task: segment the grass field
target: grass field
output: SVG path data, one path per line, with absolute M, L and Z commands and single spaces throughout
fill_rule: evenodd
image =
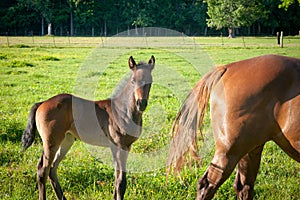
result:
M 138 141 L 133 144 L 132 156 L 129 160 L 128 186 L 125 199 L 195 199 L 197 179 L 201 177 L 213 153 L 213 145 L 207 143 L 207 151 L 203 151 L 203 165 L 199 167 L 191 166 L 186 168 L 180 179 L 172 174 L 166 184 L 165 171 L 165 161 L 169 139 L 169 130 L 172 122 L 188 90 L 196 83 L 198 79 L 214 65 L 224 64 L 264 54 L 278 54 L 300 58 L 300 37 L 285 37 L 284 48 L 279 48 L 276 43 L 276 38 L 268 37 L 250 37 L 230 39 L 218 37 L 131 38 L 102 38 L 32 37 L 0 37 L 0 101 L 0 199 L 38 199 L 36 180 L 36 164 L 42 151 L 40 138 L 25 152 L 21 151 L 21 136 L 27 122 L 27 115 L 32 104 L 50 97 L 59 93 L 72 93 L 90 99 L 104 99 L 109 97 L 120 80 L 126 77 L 129 71 L 127 63 L 129 56 L 133 55 L 136 60 L 148 60 L 152 54 L 156 57 L 156 64 L 153 74 L 154 82 L 150 94 L 149 106 L 144 115 L 144 133 Z M 109 153 L 104 149 L 97 150 L 80 142 L 76 141 L 66 158 L 61 164 L 58 172 L 61 184 L 68 199 L 111 199 L 112 195 L 114 178 Z M 266 144 L 255 188 L 255 199 L 300 199 L 300 164 L 290 158 L 272 142 Z M 234 178 L 234 173 L 217 192 L 215 199 L 236 199 L 232 186 Z M 56 199 L 49 183 L 47 193 L 49 199 Z M 206 130 L 210 130 L 208 118 Z M 208 134 L 207 138 L 212 138 L 212 134 Z

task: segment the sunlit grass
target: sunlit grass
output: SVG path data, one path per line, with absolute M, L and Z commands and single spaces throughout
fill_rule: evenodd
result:
M 22 38 L 8 38 L 11 42 L 9 48 L 5 43 L 6 37 L 1 37 L 0 42 L 1 46 L 0 57 L 0 101 L 0 199 L 38 199 L 38 193 L 36 183 L 36 164 L 41 154 L 41 142 L 38 136 L 34 145 L 25 152 L 21 152 L 21 134 L 27 122 L 27 117 L 29 110 L 33 103 L 46 99 L 59 93 L 76 93 L 84 96 L 89 94 L 81 93 L 81 89 L 87 89 L 92 85 L 92 99 L 104 99 L 111 95 L 115 87 L 129 72 L 127 61 L 131 54 L 138 61 L 142 60 L 147 61 L 153 53 L 156 58 L 156 65 L 152 75 L 154 80 L 150 95 L 149 106 L 144 115 L 144 122 L 145 134 L 132 146 L 132 153 L 141 154 L 157 150 L 169 145 L 169 130 L 172 122 L 181 104 L 186 92 L 184 87 L 178 87 L 182 80 L 186 81 L 187 87 L 192 87 L 210 67 L 208 63 L 206 68 L 201 65 L 203 52 L 186 59 L 185 55 L 196 50 L 178 46 L 170 48 L 130 47 L 101 47 L 101 38 L 70 38 L 70 45 L 67 38 L 56 38 L 56 47 L 47 43 L 51 38 Z M 58 172 L 61 184 L 67 198 L 72 199 L 111 199 L 112 195 L 114 178 L 112 165 L 101 160 L 102 156 L 91 153 L 83 143 L 76 141 L 65 160 L 61 164 Z M 126 194 L 126 199 L 195 199 L 197 179 L 201 177 L 210 161 L 211 152 L 207 152 L 207 156 L 203 162 L 203 167 L 197 168 L 193 166 L 187 167 L 182 175 L 182 181 L 171 174 L 166 184 L 165 167 L 145 173 L 139 173 L 135 171 L 128 173 L 128 188 Z M 257 179 L 255 189 L 255 199 L 299 199 L 300 164 L 289 158 L 278 146 L 271 142 L 266 145 L 263 155 L 261 167 Z M 247 47 L 244 47 L 242 37 L 230 40 L 224 37 L 224 44 L 220 43 L 221 38 L 202 38 L 191 39 L 201 45 L 211 58 L 215 64 L 224 64 L 255 56 L 272 53 L 300 57 L 299 38 L 287 38 L 286 47 L 280 48 L 275 44 L 276 40 L 272 38 L 244 38 Z M 235 174 L 233 173 L 216 194 L 216 199 L 236 199 L 232 186 Z M 56 199 L 49 182 L 46 190 L 49 199 Z M 176 42 L 178 38 L 166 38 L 168 43 Z M 199 67 L 192 65 L 199 55 Z M 82 77 L 96 82 L 80 82 Z M 156 45 L 161 39 L 153 38 Z M 40 39 L 45 45 L 38 43 Z M 88 84 L 80 88 L 80 84 Z M 87 69 L 81 75 L 82 69 Z M 180 93 L 179 98 L 175 93 Z M 72 46 L 72 42 L 77 44 Z M 79 45 L 85 43 L 89 45 Z M 114 45 L 118 44 L 115 40 Z

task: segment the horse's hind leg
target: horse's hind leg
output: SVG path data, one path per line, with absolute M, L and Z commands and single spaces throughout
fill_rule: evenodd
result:
M 50 172 L 50 168 L 55 156 L 56 150 L 57 152 L 58 147 L 54 147 L 50 148 L 44 147 L 44 150 L 42 155 L 38 163 L 37 168 L 38 168 L 37 173 L 37 178 L 39 193 L 39 199 L 42 200 L 46 199 L 46 182 L 48 178 Z
M 230 155 L 223 152 L 218 152 L 220 153 L 215 153 L 214 158 L 212 162 L 208 168 L 205 173 L 199 181 L 197 187 L 197 200 L 208 199 L 212 199 L 214 195 L 217 190 L 222 184 L 230 175 L 235 167 L 238 161 L 238 160 L 236 156 L 230 156 Z
M 50 182 L 55 192 L 57 199 L 62 200 L 62 199 L 66 199 L 64 195 L 58 180 L 57 173 L 57 169 L 59 164 L 64 158 L 74 142 L 74 137 L 70 134 L 66 134 L 66 136 L 57 152 L 54 160 L 53 165 L 50 169 L 50 175 L 49 173 Z
M 39 194 L 39 198 L 40 200 L 45 199 L 46 199 L 46 182 L 47 178 L 43 178 L 45 177 L 45 173 L 41 171 L 43 170 L 43 168 L 44 152 L 42 152 L 42 154 L 37 165 L 37 171 L 38 169 L 37 176 L 38 186 Z
M 253 199 L 254 185 L 259 168 L 261 159 L 261 156 L 264 145 L 263 145 L 256 148 L 244 156 L 239 162 L 235 180 L 234 184 L 234 188 L 236 192 L 238 199 L 244 200 L 245 199 Z
M 277 136 L 277 137 L 273 139 L 276 143 L 279 146 L 292 158 L 298 162 L 300 163 L 300 134 L 296 133 L 290 134 L 292 133 L 288 134 L 294 136 L 294 137 L 287 138 L 282 132 L 281 134 Z

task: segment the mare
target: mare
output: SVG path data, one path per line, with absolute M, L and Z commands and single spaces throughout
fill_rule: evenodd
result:
M 197 199 L 212 199 L 217 190 L 230 175 L 238 164 L 234 185 L 234 189 L 239 199 L 253 199 L 254 185 L 259 168 L 263 149 L 266 142 L 273 141 L 278 145 L 293 159 L 300 163 L 300 59 L 275 55 L 265 55 L 214 68 L 214 69 L 198 81 L 187 97 L 176 117 L 173 124 L 172 131 L 173 136 L 168 157 L 169 171 L 173 168 L 175 172 L 180 170 L 186 162 L 186 158 L 188 151 L 198 160 L 197 132 L 201 132 L 204 116 L 210 101 L 210 115 L 215 144 L 215 153 L 211 163 L 197 185 Z
M 30 112 L 27 126 L 23 133 L 22 138 L 23 149 L 26 150 L 34 141 L 36 129 L 39 131 L 43 144 L 43 152 L 37 166 L 37 178 L 39 194 L 39 200 L 46 199 L 46 182 L 48 177 L 58 199 L 66 199 L 59 183 L 57 175 L 57 169 L 60 162 L 65 156 L 76 138 L 86 143 L 99 146 L 105 146 L 110 147 L 113 156 L 115 172 L 114 199 L 120 200 L 124 198 L 126 187 L 126 162 L 130 148 L 133 142 L 137 140 L 141 133 L 142 129 L 142 116 L 143 112 L 146 108 L 152 81 L 152 77 L 151 73 L 155 63 L 155 59 L 153 55 L 148 63 L 142 62 L 136 64 L 132 56 L 127 60 L 131 71 L 129 79 L 123 85 L 119 95 L 111 99 L 96 101 L 92 101 L 84 99 L 68 94 L 60 94 L 45 101 L 34 104 Z

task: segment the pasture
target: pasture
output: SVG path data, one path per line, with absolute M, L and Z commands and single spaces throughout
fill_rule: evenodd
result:
M 85 98 L 97 100 L 110 97 L 118 83 L 129 73 L 127 61 L 131 54 L 137 62 L 141 60 L 147 61 L 152 54 L 156 59 L 156 65 L 153 71 L 153 85 L 150 93 L 149 106 L 144 114 L 144 133 L 138 141 L 133 144 L 129 161 L 126 199 L 195 199 L 196 193 L 196 183 L 205 170 L 213 152 L 212 136 L 209 132 L 209 119 L 206 119 L 206 133 L 207 140 L 202 147 L 202 166 L 197 166 L 193 163 L 185 169 L 180 178 L 171 173 L 166 183 L 166 167 L 165 162 L 170 138 L 169 131 L 176 114 L 189 89 L 214 65 L 224 64 L 264 54 L 278 54 L 300 58 L 300 37 L 286 37 L 284 41 L 284 48 L 278 48 L 275 37 L 250 37 L 230 39 L 218 37 L 199 37 L 123 38 L 13 37 L 0 37 L 0 101 L 0 199 L 38 199 L 38 192 L 36 182 L 36 166 L 42 150 L 41 141 L 38 135 L 35 143 L 26 152 L 22 152 L 21 145 L 21 136 L 26 124 L 30 107 L 36 102 L 47 99 L 59 93 L 71 93 Z M 73 146 L 58 170 L 61 185 L 68 199 L 112 199 L 114 177 L 110 152 L 102 148 L 88 146 L 76 140 Z M 273 142 L 269 142 L 265 147 L 255 187 L 255 199 L 300 199 L 300 165 L 290 158 L 277 146 Z M 217 192 L 215 199 L 236 199 L 232 186 L 235 174 L 233 173 Z M 55 199 L 54 193 L 48 184 L 47 196 L 51 199 Z

